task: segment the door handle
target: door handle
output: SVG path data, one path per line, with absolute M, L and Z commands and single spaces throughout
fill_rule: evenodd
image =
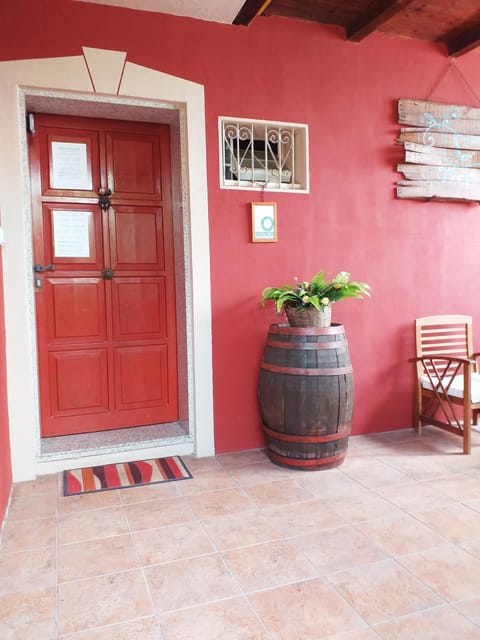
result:
M 39 264 L 35 264 L 32 269 L 37 273 L 42 273 L 49 270 L 54 271 L 55 271 L 55 265 L 51 264 L 43 266 Z

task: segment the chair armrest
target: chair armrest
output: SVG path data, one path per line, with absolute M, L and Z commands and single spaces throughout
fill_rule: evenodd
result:
M 465 364 L 475 364 L 475 355 L 480 357 L 480 353 L 474 354 L 469 358 L 464 358 L 452 357 L 441 354 L 430 354 L 427 356 L 420 356 L 408 359 L 409 362 L 423 362 L 429 360 L 442 360 L 447 361 L 452 363 Z

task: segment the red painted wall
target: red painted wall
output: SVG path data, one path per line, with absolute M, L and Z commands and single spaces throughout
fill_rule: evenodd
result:
M 413 319 L 418 316 L 441 313 L 473 314 L 476 328 L 480 327 L 480 298 L 476 295 L 480 272 L 480 207 L 470 204 L 400 201 L 395 198 L 396 164 L 402 160 L 402 149 L 394 144 L 399 128 L 396 121 L 396 102 L 401 97 L 476 104 L 474 93 L 480 95 L 480 52 L 470 52 L 449 69 L 444 49 L 430 43 L 372 35 L 360 44 L 347 43 L 341 30 L 288 19 L 260 18 L 247 28 L 61 0 L 6 0 L 0 8 L 0 60 L 77 55 L 83 46 L 126 51 L 130 61 L 206 85 L 207 157 L 210 220 L 216 446 L 218 453 L 262 445 L 256 394 L 259 363 L 269 323 L 276 320 L 273 310 L 259 307 L 258 298 L 264 286 L 310 277 L 322 268 L 332 275 L 343 269 L 374 287 L 371 301 L 344 300 L 334 308 L 334 321 L 345 324 L 353 364 L 356 388 L 354 433 L 365 433 L 411 426 L 412 366 L 407 362 L 413 353 Z M 310 129 L 310 194 L 272 194 L 267 197 L 278 202 L 279 240 L 275 245 L 250 243 L 250 202 L 260 199 L 260 194 L 219 189 L 217 117 L 221 115 L 307 123 Z

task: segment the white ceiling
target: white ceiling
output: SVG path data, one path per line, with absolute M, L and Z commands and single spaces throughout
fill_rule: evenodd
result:
M 227 23 L 231 23 L 244 3 L 244 0 L 82 0 L 80 1 L 147 11 L 164 13 L 210 21 Z

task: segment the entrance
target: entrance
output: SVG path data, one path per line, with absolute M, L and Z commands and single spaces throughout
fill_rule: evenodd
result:
M 35 114 L 35 133 L 29 135 L 30 166 L 32 195 L 34 272 L 40 393 L 41 433 L 45 437 L 105 430 L 175 421 L 178 417 L 177 362 L 173 234 L 172 227 L 169 128 L 163 125 Z

